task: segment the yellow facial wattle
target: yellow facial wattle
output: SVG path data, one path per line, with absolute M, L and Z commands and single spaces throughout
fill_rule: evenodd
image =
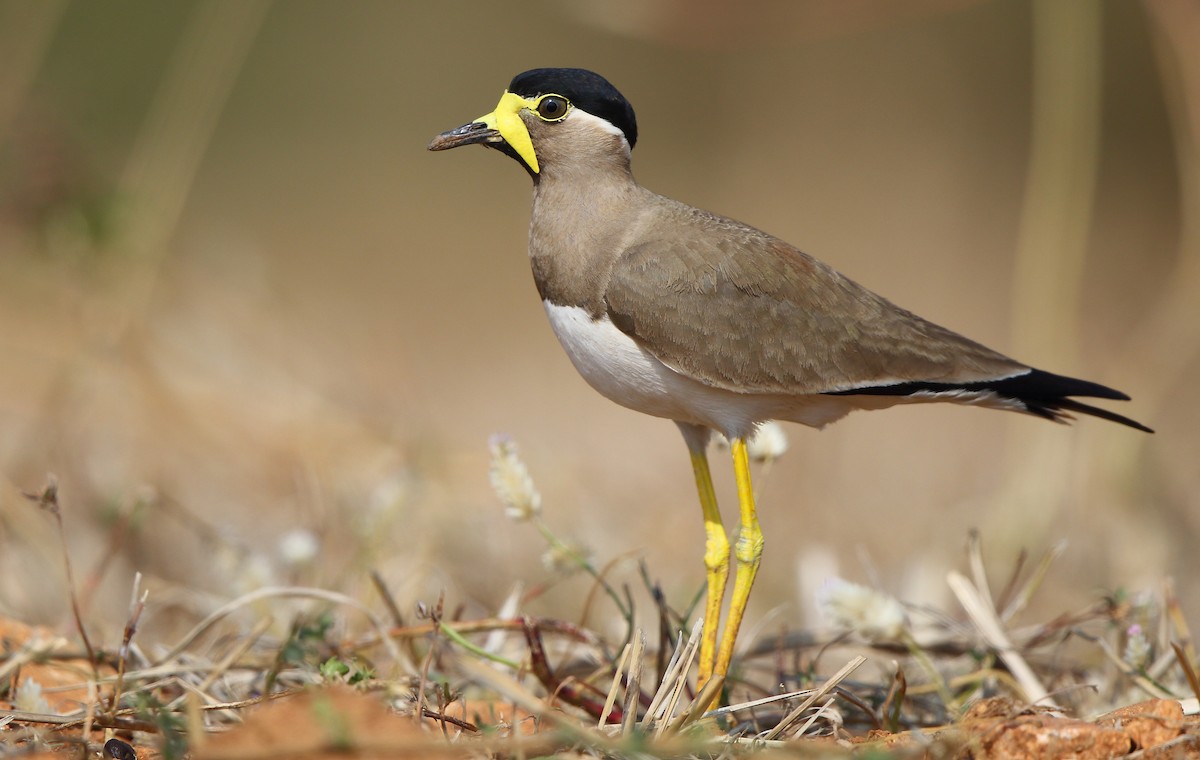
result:
M 536 102 L 506 91 L 493 111 L 475 120 L 486 124 L 489 128 L 497 130 L 503 138 L 516 152 L 535 174 L 539 173 L 538 160 L 527 128 L 519 114 L 522 109 L 532 109 L 536 107 Z

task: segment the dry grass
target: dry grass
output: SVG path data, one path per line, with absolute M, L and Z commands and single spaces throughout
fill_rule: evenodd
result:
M 0 728 L 9 747 L 66 749 L 115 737 L 141 747 L 144 756 L 221 758 L 305 756 L 336 748 L 363 757 L 420 755 L 507 757 L 559 753 L 617 757 L 705 757 L 764 753 L 936 757 L 990 750 L 1008 755 L 1030 742 L 1058 742 L 1062 751 L 1103 745 L 1106 757 L 1168 744 L 1194 753 L 1200 740 L 1200 691 L 1194 640 L 1171 587 L 1138 599 L 1109 598 L 1041 623 L 1017 624 L 1017 617 L 1053 572 L 1056 549 L 1028 568 L 1022 556 L 1001 588 L 986 576 L 980 540 L 972 540 L 965 574 L 954 570 L 946 576 L 963 606 L 955 612 L 903 604 L 906 614 L 896 620 L 888 595 L 840 587 L 850 600 L 828 600 L 833 628 L 763 636 L 744 646 L 729 680 L 716 679 L 699 695 L 690 686 L 700 627 L 683 636 L 688 615 L 674 610 L 641 569 L 657 608 L 642 612 L 585 558 L 575 555 L 576 569 L 590 575 L 607 610 L 580 614 L 623 618 L 623 644 L 576 624 L 522 615 L 472 619 L 448 611 L 444 598 L 418 606 L 418 621 L 405 622 L 381 578 L 371 600 L 309 587 L 266 587 L 228 601 L 176 640 L 146 640 L 138 628 L 148 598 L 136 579 L 124 632 L 114 643 L 91 636 L 75 590 L 70 593 L 78 635 L 69 639 L 7 620 L 0 677 Z M 66 512 L 52 485 L 28 499 L 38 518 L 61 522 Z M 280 699 L 302 699 L 291 713 L 255 712 L 249 708 Z M 703 713 L 723 686 L 728 705 Z M 373 696 L 369 702 L 327 688 L 335 685 Z M 546 523 L 540 524 L 549 547 L 561 543 Z

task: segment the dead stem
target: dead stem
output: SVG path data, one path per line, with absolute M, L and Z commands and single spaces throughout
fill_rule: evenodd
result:
M 68 596 L 75 626 L 87 653 L 87 658 L 95 679 L 99 681 L 99 674 L 96 654 L 89 638 L 84 624 L 76 591 L 76 585 L 65 528 L 58 496 L 58 485 L 56 476 L 50 474 L 47 478 L 47 483 L 39 493 L 22 492 L 25 498 L 34 503 L 38 508 L 51 514 L 55 520 L 66 576 Z

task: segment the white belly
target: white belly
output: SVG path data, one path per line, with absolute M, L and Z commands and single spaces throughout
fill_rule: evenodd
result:
M 771 419 L 789 420 L 819 428 L 860 406 L 848 397 L 741 394 L 709 386 L 679 373 L 664 364 L 613 325 L 607 316 L 595 321 L 582 308 L 559 306 L 544 302 L 552 328 L 577 370 L 593 388 L 614 402 L 646 414 L 709 427 L 731 437 L 748 435 L 756 424 Z

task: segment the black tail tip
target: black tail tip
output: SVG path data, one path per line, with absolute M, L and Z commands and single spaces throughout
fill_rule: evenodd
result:
M 1152 435 L 1155 431 L 1142 423 L 1125 416 L 1069 398 L 1058 398 L 1046 400 L 1035 400 L 1022 399 L 1031 413 L 1057 421 L 1064 422 L 1071 419 L 1069 412 L 1095 417 L 1117 423 Z

